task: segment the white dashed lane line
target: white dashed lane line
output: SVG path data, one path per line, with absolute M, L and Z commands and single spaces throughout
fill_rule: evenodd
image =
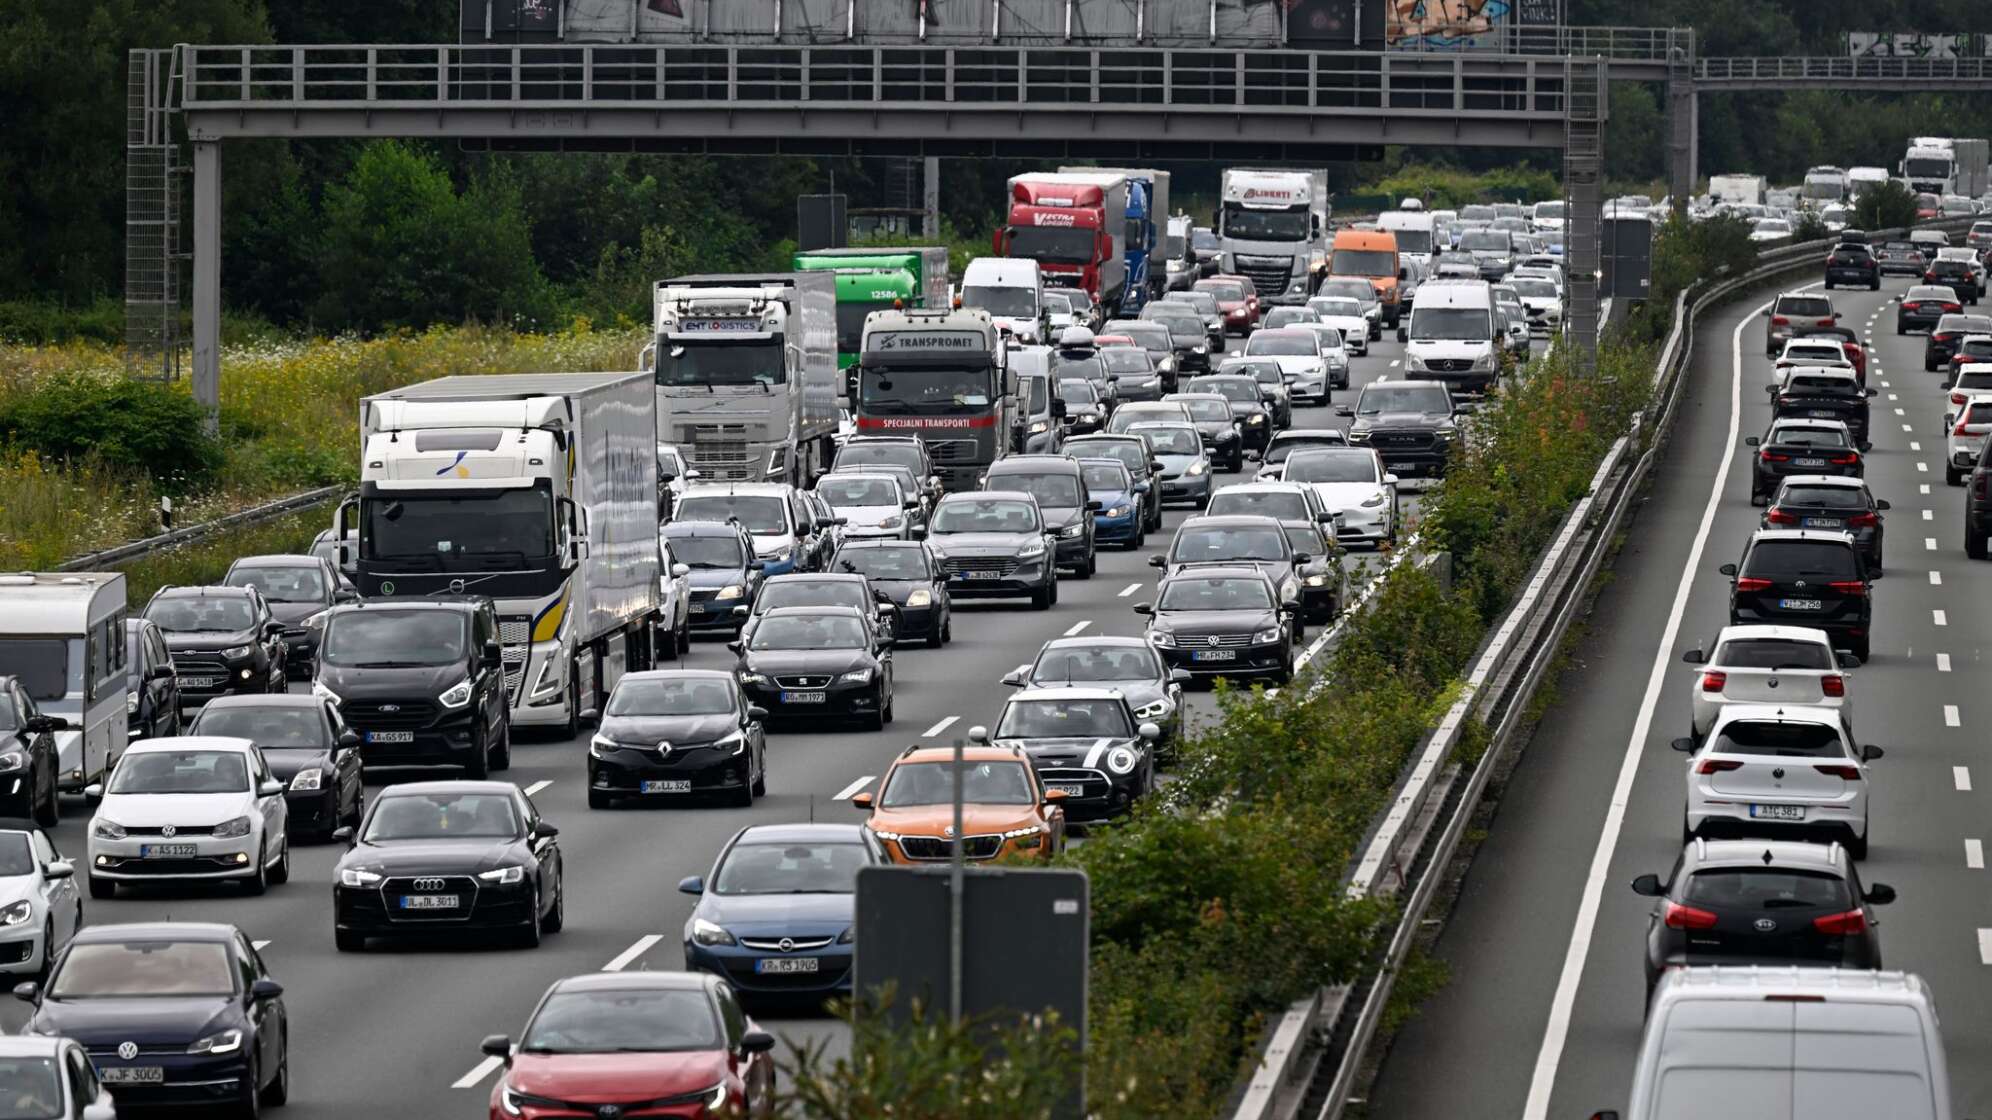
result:
M 922 737 L 930 738 L 941 734 L 959 720 L 959 715 L 951 715 L 941 720 L 922 733 Z
M 1952 671 L 1950 654 L 1946 653 L 1940 652 L 1935 655 L 1937 664 L 1937 671 L 1946 673 Z
M 1942 609 L 1933 609 L 1932 613 L 1933 617 L 1933 624 L 1940 627 L 1947 626 L 1947 619 L 1946 612 Z
M 1972 788 L 1969 770 L 1966 766 L 1952 766 L 1955 789 L 1961 792 L 1970 792 Z
M 1919 494 L 1928 495 L 1931 491 L 1929 483 L 1921 483 L 1919 486 Z
M 502 1064 L 502 1059 L 496 1056 L 487 1056 L 467 1073 L 451 1084 L 453 1089 L 469 1089 L 474 1088 Z
M 661 934 L 651 933 L 642 936 L 633 944 L 602 967 L 601 972 L 620 972 L 664 939 Z
M 1983 964 L 1992 965 L 1992 929 L 1979 928 L 1977 932 L 1977 937 L 1980 957 Z
M 857 779 L 834 796 L 832 801 L 846 801 L 870 784 L 874 780 L 874 776 L 867 775 Z
M 1909 445 L 1911 452 L 1921 452 L 1921 447 L 1920 442 L 1912 440 Z
M 1937 543 L 1935 538 L 1925 538 L 1925 542 L 1926 550 L 1933 551 L 1937 550 Z
M 553 780 L 548 779 L 535 782 L 525 788 L 524 792 L 528 797 L 533 796 L 541 792 L 553 784 Z
M 1919 461 L 1916 465 L 1918 472 L 1927 473 L 1929 468 L 1927 463 Z
M 1063 637 L 1074 637 L 1091 625 L 1091 620 L 1080 620 L 1063 632 Z
M 1905 409 L 1901 407 L 1898 407 L 1893 410 L 1896 415 L 1901 416 L 1907 415 Z M 1904 430 L 1910 430 L 1906 426 Z
M 1946 726 L 1955 728 L 1961 726 L 1960 714 L 1957 705 L 1943 705 L 1943 711 Z
M 1143 584 L 1137 582 L 1128 586 L 1118 593 L 1118 597 L 1130 597 L 1140 590 Z
M 1942 586 L 1942 577 L 1939 571 L 1933 570 L 1929 572 L 1929 581 L 1932 586 Z
M 1888 394 L 1888 399 L 1892 401 L 1899 399 L 1899 395 L 1892 392 Z
M 1934 519 L 1933 510 L 1925 509 L 1921 511 L 1923 521 L 1930 521 Z
M 1965 856 L 1967 868 L 1974 870 L 1984 870 L 1984 853 L 1981 839 L 1964 839 Z

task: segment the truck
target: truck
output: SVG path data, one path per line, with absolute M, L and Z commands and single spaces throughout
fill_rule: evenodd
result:
M 1126 217 L 1127 294 L 1122 303 L 1123 316 L 1137 314 L 1148 300 L 1160 297 L 1167 289 L 1166 261 L 1170 259 L 1167 225 L 1170 213 L 1170 173 L 1163 170 L 1140 168 L 1060 167 L 1060 174 L 1122 176 L 1129 182 L 1129 201 Z
M 1818 210 L 1826 206 L 1846 201 L 1848 197 L 1848 184 L 1846 174 L 1842 169 L 1831 166 L 1817 166 L 1808 169 L 1803 180 L 1801 192 L 1801 205 L 1810 210 Z
M 1712 175 L 1709 182 L 1710 201 L 1718 205 L 1725 204 L 1740 206 L 1764 206 L 1767 184 L 1764 176 L 1745 174 Z
M 1390 232 L 1395 235 L 1397 251 L 1403 257 L 1415 260 L 1428 271 L 1433 259 L 1436 223 L 1434 215 L 1422 209 L 1400 209 L 1381 213 L 1377 220 L 1377 230 Z
M 513 726 L 553 726 L 573 735 L 588 711 L 599 711 L 621 673 L 651 667 L 662 648 L 657 476 L 657 395 L 647 372 L 447 376 L 368 397 L 360 402 L 361 488 L 337 510 L 334 529 L 341 566 L 351 565 L 362 598 L 467 594 L 491 598 L 498 614 L 500 653 Z
M 1326 273 L 1330 211 L 1326 171 L 1279 169 L 1226 168 L 1221 173 L 1220 207 L 1214 216 L 1214 228 L 1220 242 L 1220 271 L 1251 278 L 1262 304 L 1304 304 Z
M 861 435 L 917 435 L 926 446 L 947 490 L 973 490 L 983 471 L 1005 450 L 1017 406 L 1015 378 L 1008 365 L 1010 349 L 1004 334 L 988 312 L 969 308 L 884 310 L 870 314 L 864 327 L 857 373 L 857 395 L 851 402 L 856 430 Z
M 1958 139 L 1953 141 L 1954 167 L 1951 193 L 1976 200 L 1992 188 L 1992 182 L 1988 182 L 1988 142 L 1983 139 Z
M 1956 142 L 1952 138 L 1924 136 L 1911 139 L 1899 168 L 1908 188 L 1913 192 L 1941 195 L 1954 193 L 1953 182 L 1959 159 L 1954 147 Z
M 654 283 L 655 338 L 642 362 L 655 378 L 659 440 L 677 446 L 689 469 L 699 470 L 702 481 L 784 481 L 806 488 L 834 458 L 839 376 L 837 369 L 836 274 L 816 269 L 783 273 L 688 275 Z
M 836 276 L 837 369 L 844 371 L 856 362 L 865 317 L 872 311 L 897 307 L 940 308 L 948 305 L 948 249 L 938 246 L 898 248 L 874 247 L 820 249 L 794 253 L 791 263 L 796 271 L 830 271 Z
M 1066 175 L 1043 173 L 1014 176 L 1008 183 L 1010 203 L 1005 225 L 993 235 L 995 255 L 1038 261 L 1045 286 L 1082 289 L 1111 316 L 1122 303 L 1127 287 L 1127 213 L 1129 185 L 1125 176 Z
M 1857 202 L 1860 194 L 1865 189 L 1887 183 L 1891 177 L 1885 168 L 1870 166 L 1857 166 L 1848 168 L 1846 173 L 1847 189 L 1847 202 L 1851 204 Z

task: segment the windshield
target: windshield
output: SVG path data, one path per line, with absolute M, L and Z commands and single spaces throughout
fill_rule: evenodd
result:
M 1092 261 L 1097 238 L 1095 230 L 1069 227 L 1025 226 L 1011 226 L 1006 256 L 1049 262 L 1083 264 Z
M 1828 670 L 1834 668 L 1827 647 L 1820 642 L 1773 638 L 1736 639 L 1722 643 L 1708 664 L 1728 668 Z
M 1850 581 L 1860 579 L 1855 552 L 1844 544 L 1823 540 L 1769 540 L 1760 543 L 1752 549 L 1742 569 L 1743 576 L 1766 578 L 1780 582 L 1806 578 Z
M 1511 237 L 1508 232 L 1495 230 L 1473 230 L 1464 234 L 1460 240 L 1459 247 L 1468 252 L 1478 251 L 1508 253 L 1512 247 Z
M 330 592 L 321 570 L 314 566 L 258 566 L 233 568 L 223 580 L 227 586 L 254 586 L 267 601 L 290 603 L 322 603 L 330 601 Z
M 1163 588 L 1158 609 L 1166 611 L 1215 611 L 1270 610 L 1272 605 L 1268 590 L 1261 581 L 1235 578 L 1221 579 L 1173 579 Z
M 730 537 L 673 535 L 668 538 L 674 558 L 694 569 L 738 569 L 744 562 L 743 550 L 738 540 Z
M 1557 297 L 1557 290 L 1553 284 L 1544 280 L 1522 278 L 1509 280 L 1509 285 L 1518 295 L 1523 296 L 1553 299 Z
M 1173 339 L 1166 325 L 1142 320 L 1116 322 L 1109 333 L 1118 333 L 1132 339 L 1146 351 L 1167 351 L 1173 348 Z
M 1362 305 L 1357 300 L 1341 297 L 1311 300 L 1308 306 L 1320 315 L 1336 317 L 1359 318 L 1363 316 Z
M 993 371 L 986 363 L 978 368 L 922 365 L 910 368 L 896 364 L 891 367 L 864 366 L 859 381 L 859 412 L 883 415 L 947 412 L 956 410 L 988 408 L 991 404 Z
M 1371 452 L 1358 449 L 1314 449 L 1292 455 L 1286 462 L 1282 477 L 1288 481 L 1315 483 L 1375 483 L 1380 481 L 1376 456 Z
M 1087 380 L 1104 379 L 1106 371 L 1095 352 L 1074 353 L 1061 351 L 1054 355 L 1051 364 L 1051 374 L 1061 380 L 1072 379 Z
M 858 843 L 822 842 L 814 843 L 741 843 L 730 849 L 709 890 L 720 895 L 854 894 L 857 872 L 871 862 L 866 848 Z
M 779 579 L 770 581 L 762 587 L 755 603 L 755 613 L 760 614 L 782 607 L 817 606 L 847 606 L 869 611 L 873 605 L 863 585 L 851 580 L 805 577 L 797 579 Z
M 394 610 L 362 609 L 337 613 L 328 620 L 320 657 L 327 663 L 358 668 L 376 668 L 450 664 L 463 660 L 467 639 L 465 618 L 450 610 Z
M 1061 379 L 1060 384 L 1060 395 L 1070 404 L 1098 404 L 1099 397 L 1091 381 L 1080 379 Z
M 1308 503 L 1302 493 L 1289 490 L 1253 490 L 1236 488 L 1223 490 L 1212 496 L 1207 512 L 1212 515 L 1244 514 L 1270 516 L 1281 520 L 1304 521 L 1310 518 Z
M 1155 681 L 1162 675 L 1157 656 L 1148 646 L 1127 645 L 1103 647 L 1056 647 L 1045 650 L 1031 671 L 1030 679 L 1033 683 L 1131 681 Z
M 531 1053 L 572 1054 L 717 1050 L 723 1046 L 718 1020 L 708 995 L 699 987 L 679 989 L 654 988 L 613 990 L 557 991 L 549 995 L 537 1010 L 521 1042 L 520 1050 Z
M 1347 446 L 1346 437 L 1338 433 L 1294 438 L 1276 441 L 1265 453 L 1263 461 L 1268 464 L 1281 463 L 1297 451 L 1311 447 L 1334 446 Z
M 368 842 L 464 838 L 517 839 L 522 832 L 518 812 L 512 798 L 506 793 L 467 792 L 389 795 L 379 797 L 363 837 Z
M 724 714 L 738 712 L 731 683 L 716 677 L 682 677 L 648 678 L 625 676 L 618 681 L 605 711 L 608 716 L 646 716 L 651 717 Z
M 1084 484 L 1089 494 L 1094 494 L 1126 491 L 1131 485 L 1126 468 L 1117 462 L 1081 465 Z
M 924 549 L 918 546 L 908 547 L 873 547 L 852 548 L 838 553 L 836 566 L 838 570 L 864 575 L 873 579 L 920 580 L 928 578 L 929 572 Z
M 1056 289 L 1048 289 L 1043 294 L 1043 300 L 1047 311 L 1056 314 L 1072 315 L 1079 309 L 1075 292 Z
M 1310 235 L 1310 213 L 1304 208 L 1287 211 L 1248 209 L 1227 203 L 1222 211 L 1220 228 L 1224 237 L 1242 240 L 1293 242 L 1306 240 Z
M 1133 732 L 1122 704 L 1112 700 L 1041 700 L 1017 699 L 1007 704 L 995 733 L 997 738 L 1044 738 L 1085 737 L 1132 738 Z
M 51 1057 L 23 1056 L 0 1058 L 0 1120 L 55 1120 L 72 1114 L 64 1110 L 61 1076 L 56 1060 Z
M 1171 307 L 1161 304 L 1151 304 L 1141 312 L 1143 320 L 1161 323 L 1170 334 L 1173 346 L 1185 343 L 1198 343 L 1207 339 L 1206 328 L 1201 319 L 1184 307 Z
M 1246 354 L 1252 356 L 1300 356 L 1319 357 L 1320 344 L 1313 335 L 1282 331 L 1260 331 L 1251 335 L 1247 342 Z
M 759 384 L 765 386 L 785 384 L 787 380 L 783 335 L 774 335 L 766 338 L 660 338 L 657 345 L 658 365 L 655 376 L 657 384 L 670 387 L 741 387 Z
M 39 701 L 62 700 L 70 691 L 79 694 L 83 691 L 82 670 L 86 662 L 83 638 L 42 638 L 0 637 L 0 675 L 13 675 L 30 697 Z
M 1331 267 L 1337 274 L 1384 277 L 1394 277 L 1399 267 L 1394 253 L 1381 250 L 1359 250 L 1345 249 L 1334 251 Z
M 814 491 L 833 507 L 875 507 L 898 506 L 902 501 L 897 483 L 890 478 L 832 474 L 819 478 Z
M 1536 204 L 1534 211 L 1534 218 L 1539 219 L 1555 220 L 1564 218 L 1564 204 L 1560 202 L 1545 202 Z
M 10 695 L 4 692 L 0 692 L 0 731 L 13 731 L 20 728 L 20 717 Z
M 952 762 L 903 763 L 894 767 L 880 796 L 879 806 L 886 809 L 952 804 L 955 766 Z M 966 803 L 1023 806 L 1033 805 L 1035 799 L 1030 779 L 1022 763 L 1006 761 L 964 762 L 962 769 L 963 798 Z
M 254 612 L 248 600 L 237 597 L 212 597 L 200 595 L 156 599 L 148 608 L 146 617 L 168 633 L 235 632 L 249 629 L 253 625 Z
M 1178 427 L 1159 427 L 1141 426 L 1140 431 L 1149 441 L 1157 454 L 1196 455 L 1201 451 L 1201 438 L 1195 430 Z
M 96 998 L 233 996 L 235 968 L 226 943 L 219 941 L 136 941 L 72 944 L 60 959 L 61 965 L 48 987 L 48 997 L 58 1000 Z
M 678 520 L 725 522 L 735 518 L 752 534 L 787 534 L 789 530 L 783 499 L 777 495 L 700 494 L 683 497 L 678 504 L 674 515 Z
M 943 502 L 934 513 L 929 532 L 939 534 L 962 533 L 1024 533 L 1036 531 L 1039 527 L 1036 511 L 1030 504 L 1014 500 L 961 499 Z
M 1034 289 L 1022 286 L 965 285 L 960 292 L 963 308 L 983 310 L 992 316 L 1008 318 L 1033 318 L 1038 314 Z
M 1228 423 L 1233 417 L 1231 407 L 1226 401 L 1208 399 L 1184 398 L 1177 401 L 1190 411 L 1192 418 L 1200 422 L 1209 422 Z
M 249 769 L 246 755 L 233 751 L 199 750 L 158 750 L 128 753 L 114 768 L 108 790 L 110 794 L 200 794 L 245 792 L 249 790 Z
M 1366 307 L 1377 298 L 1374 288 L 1367 281 L 1350 279 L 1332 279 L 1324 282 L 1320 290 L 1321 295 L 1354 300 L 1361 306 Z
M 1203 563 L 1232 560 L 1277 561 L 1288 559 L 1285 534 L 1276 526 L 1264 527 L 1186 527 L 1179 530 L 1171 552 L 1171 561 L 1178 564 Z
M 315 703 L 310 706 L 287 704 L 280 706 L 207 706 L 197 718 L 187 734 L 233 737 L 251 740 L 264 749 L 300 749 L 323 750 L 329 745 L 325 721 Z
M 755 628 L 749 647 L 754 650 L 817 650 L 862 648 L 866 645 L 865 627 L 857 617 L 839 614 L 812 614 L 806 615 L 764 617 Z
M 1066 508 L 1078 506 L 1083 502 L 1079 478 L 1067 473 L 1027 473 L 1019 471 L 993 472 L 988 476 L 987 487 L 992 490 L 1014 490 L 1031 494 L 1042 508 Z
M 1309 309 L 1292 307 L 1277 307 L 1266 313 L 1261 319 L 1261 330 L 1269 330 L 1290 327 L 1303 323 L 1313 323 L 1319 321 L 1315 313 Z
M 1257 382 L 1223 378 L 1199 378 L 1191 380 L 1190 391 L 1213 393 L 1223 396 L 1230 402 L 1256 405 L 1262 403 Z
M 1147 374 L 1154 369 L 1153 360 L 1144 347 L 1110 346 L 1099 351 L 1098 357 L 1103 367 L 1109 372 L 1120 374 L 1130 373 Z
M 1950 160 L 1924 157 L 1906 159 L 1904 170 L 1906 176 L 1912 178 L 1947 178 L 1952 170 Z
M 1402 253 L 1429 254 L 1432 250 L 1432 234 L 1428 229 L 1412 228 L 1399 228 L 1391 231 L 1396 239 L 1398 251 Z
M 1364 389 L 1359 399 L 1357 412 L 1361 415 L 1375 415 L 1385 412 L 1415 412 L 1431 414 L 1448 414 L 1451 410 L 1446 392 L 1442 387 L 1373 384 Z
M 1215 250 L 1220 248 L 1219 239 L 1213 230 L 1206 227 L 1193 227 L 1190 237 L 1192 249 Z
M 1195 310 L 1201 315 L 1209 316 L 1218 314 L 1220 309 L 1216 297 L 1207 292 L 1199 291 L 1182 292 L 1178 291 L 1169 293 L 1163 298 L 1166 302 L 1183 304 Z
M 1787 484 L 1780 493 L 1778 504 L 1836 509 L 1866 510 L 1867 498 L 1860 488 L 1852 487 Z
M 362 499 L 360 551 L 363 559 L 394 561 L 418 561 L 431 570 L 456 569 L 459 557 L 472 568 L 496 569 L 550 558 L 555 550 L 553 502 L 549 491 L 540 487 L 454 493 L 377 493 Z
M 1491 316 L 1486 309 L 1459 308 L 1414 307 L 1407 337 L 1412 341 L 1461 341 L 1484 342 L 1492 338 Z

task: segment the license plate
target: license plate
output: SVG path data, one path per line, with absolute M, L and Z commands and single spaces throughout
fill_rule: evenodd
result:
M 1808 411 L 1808 416 L 1815 418 L 1831 418 L 1837 414 L 1831 409 L 1816 409 Z
M 401 900 L 402 908 L 406 910 L 441 910 L 458 908 L 460 896 L 453 894 L 426 894 L 424 895 L 404 895 Z
M 776 958 L 763 958 L 756 961 L 756 972 L 760 974 L 798 974 L 817 973 L 820 968 L 820 959 L 813 957 L 780 957 Z
M 1780 599 L 1779 604 L 1780 609 L 1814 611 L 1822 609 L 1822 601 L 1817 599 Z
M 366 741 L 371 743 L 386 744 L 393 744 L 412 743 L 414 739 L 414 733 L 410 731 L 371 731 L 366 733 Z
M 1046 784 L 1046 790 L 1051 791 L 1058 791 L 1075 798 L 1084 795 L 1084 784 L 1076 783 L 1060 783 L 1052 782 Z
M 691 603 L 689 606 L 689 613 L 698 614 L 703 614 L 707 612 L 707 608 L 705 604 L 701 603 Z
M 964 573 L 963 578 L 970 580 L 997 580 L 1003 578 L 1003 572 L 992 570 L 980 570 Z
M 1831 518 L 1808 517 L 1803 519 L 1803 526 L 1807 528 L 1839 528 L 1843 526 L 1843 519 Z
M 216 687 L 220 682 L 221 678 L 213 677 L 189 677 L 179 677 L 178 682 L 181 687 L 201 689 Z
M 129 1084 L 156 1084 L 163 1083 L 163 1066 L 134 1066 L 132 1067 L 112 1067 L 102 1068 L 97 1071 L 100 1080 L 106 1085 Z
M 1801 467 L 1822 467 L 1826 465 L 1826 460 L 1823 458 L 1798 458 L 1793 461 L 1795 465 Z
M 147 844 L 141 846 L 140 852 L 141 858 L 151 859 L 194 858 L 198 852 L 195 844 Z
M 1751 809 L 1752 817 L 1758 819 L 1789 821 L 1802 821 L 1805 817 L 1805 809 L 1801 806 L 1752 804 Z
M 826 692 L 801 692 L 783 691 L 780 695 L 780 701 L 785 704 L 823 704 L 826 700 Z
M 662 793 L 690 793 L 691 783 L 688 778 L 678 780 L 645 780 L 641 782 L 640 791 L 645 794 Z
M 1201 662 L 1210 661 L 1226 661 L 1235 660 L 1237 651 L 1229 650 L 1207 650 L 1205 651 L 1193 651 L 1192 660 Z

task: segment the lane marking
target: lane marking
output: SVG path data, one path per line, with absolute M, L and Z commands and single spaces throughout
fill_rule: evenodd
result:
M 1951 659 L 1948 653 L 1940 652 L 1936 654 L 1937 670 L 1940 672 L 1951 672 Z
M 1898 394 L 1891 392 L 1887 396 L 1889 400 L 1893 401 L 1899 399 Z
M 1143 584 L 1137 582 L 1128 586 L 1118 593 L 1118 597 L 1129 597 L 1139 591 Z
M 662 934 L 651 933 L 644 935 L 622 953 L 604 965 L 600 971 L 607 972 L 619 972 L 664 939 Z
M 1921 511 L 1923 521 L 1932 521 L 1934 517 L 1933 510 L 1925 509 Z
M 1090 620 L 1081 620 L 1063 632 L 1063 637 L 1072 637 L 1076 636 L 1090 625 Z
M 1919 484 L 1919 494 L 1927 495 L 1931 493 L 1930 484 L 1928 483 L 1923 483 Z
M 1933 609 L 1932 613 L 1933 617 L 1933 624 L 1940 627 L 1947 626 L 1947 619 L 1946 612 L 1942 609 Z
M 1941 572 L 1935 570 L 1929 571 L 1929 581 L 1932 586 L 1942 586 Z
M 1912 440 L 1909 445 L 1911 452 L 1917 452 L 1921 451 L 1921 446 L 1919 441 Z
M 1980 870 L 1984 869 L 1984 857 L 1982 841 L 1978 839 L 1966 838 L 1964 842 L 1966 857 L 1967 869 Z
M 941 734 L 958 721 L 960 717 L 956 715 L 951 715 L 941 720 L 922 733 L 922 737 L 933 737 Z
M 1935 551 L 1938 546 L 1935 538 L 1925 538 L 1925 542 L 1926 550 Z
M 1945 723 L 1947 727 L 1961 727 L 1959 708 L 1955 705 L 1945 704 L 1943 708 Z
M 1401 361 L 1394 359 L 1389 362 L 1389 366 L 1392 368 L 1398 367 Z
M 1905 433 L 1914 431 L 1911 425 L 1905 423 L 1902 425 L 1902 429 Z
M 867 775 L 859 778 L 833 796 L 832 801 L 846 801 L 866 787 L 874 780 L 874 776 Z
M 1977 932 L 1977 937 L 1980 957 L 1983 964 L 1992 965 L 1992 929 L 1979 928 Z
M 1921 461 L 1917 461 L 1916 465 L 1918 472 L 1927 473 L 1929 468 L 1927 463 Z
M 1901 416 L 1906 415 L 1905 409 L 1898 407 L 1893 410 L 1896 415 Z M 1904 430 L 1908 430 L 1906 426 Z
M 1890 382 L 1887 380 L 1881 380 L 1880 385 L 1885 388 L 1890 386 Z M 1876 367 L 1877 374 L 1881 372 L 1879 367 Z
M 474 1088 L 502 1064 L 502 1059 L 496 1056 L 487 1056 L 467 1073 L 452 1083 L 451 1088 L 460 1090 Z
M 253 940 L 251 943 L 254 950 L 259 953 L 265 949 L 272 943 L 271 940 L 266 939 L 264 940 Z
M 1962 766 L 1952 766 L 1955 789 L 1960 792 L 1970 792 L 1972 788 L 1971 779 L 1968 767 Z
M 533 783 L 524 789 L 524 793 L 529 797 L 537 794 L 553 784 L 553 780 L 549 779 L 545 779 Z

